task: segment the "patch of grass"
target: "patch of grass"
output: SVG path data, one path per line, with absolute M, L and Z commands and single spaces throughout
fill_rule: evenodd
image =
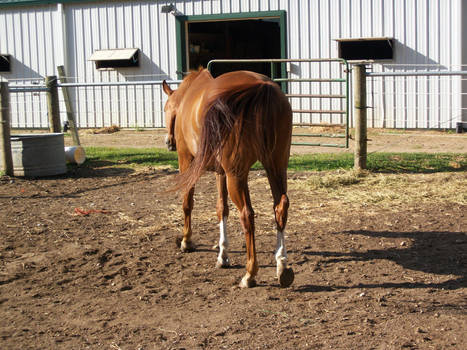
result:
M 461 172 L 467 170 L 467 153 L 461 154 L 446 153 L 442 154 L 416 153 L 373 153 L 368 155 L 367 166 L 369 171 L 387 173 L 424 173 L 447 172 Z M 122 148 L 100 147 L 87 147 L 86 152 L 89 166 L 102 166 L 104 162 L 108 165 L 136 167 L 141 166 L 167 166 L 177 169 L 178 165 L 177 154 L 163 149 L 153 148 Z M 321 153 L 319 154 L 293 155 L 289 161 L 289 170 L 296 171 L 329 171 L 341 169 L 348 170 L 353 169 L 353 154 L 347 153 Z M 256 163 L 252 169 L 262 169 L 261 163 Z
M 90 166 L 120 166 L 133 167 L 142 166 L 167 167 L 178 168 L 178 163 L 177 154 L 163 149 L 149 148 L 122 148 L 100 147 L 87 147 L 85 148 L 87 160 L 86 164 Z
M 134 126 L 135 131 L 140 132 L 141 132 L 145 131 L 144 127 L 141 127 L 137 125 Z
M 370 153 L 367 158 L 367 169 L 374 172 L 401 173 L 422 173 L 445 172 L 454 172 L 467 170 L 467 153 L 461 154 L 446 153 L 444 154 L 419 153 Z M 353 154 L 347 153 L 324 153 L 318 154 L 295 155 L 290 158 L 289 165 L 289 170 L 306 170 L 319 171 L 343 169 L 352 169 L 354 164 L 353 158 Z
M 367 166 L 369 170 L 376 172 L 397 173 L 424 173 L 447 172 L 457 172 L 467 170 L 467 153 L 462 154 L 444 153 L 373 153 L 368 156 Z
M 305 170 L 321 171 L 326 170 L 349 169 L 353 168 L 353 155 L 349 153 L 315 153 L 317 154 L 294 155 L 290 157 L 289 164 L 289 170 L 298 170 L 300 171 Z

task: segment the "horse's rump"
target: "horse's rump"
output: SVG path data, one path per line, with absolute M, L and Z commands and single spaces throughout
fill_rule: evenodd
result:
M 226 167 L 225 171 L 239 175 L 243 172 L 247 172 L 251 166 L 256 160 L 274 167 L 274 162 L 272 158 L 278 145 L 278 138 L 284 138 L 286 147 L 283 159 L 288 159 L 290 145 L 291 125 L 291 111 L 289 102 L 278 86 L 270 80 L 254 79 L 249 78 L 243 83 L 236 83 L 223 86 L 225 84 L 215 84 L 209 96 L 206 104 L 198 149 L 189 169 L 179 177 L 179 187 L 186 189 L 191 188 L 206 169 L 212 169 L 220 171 L 222 166 Z

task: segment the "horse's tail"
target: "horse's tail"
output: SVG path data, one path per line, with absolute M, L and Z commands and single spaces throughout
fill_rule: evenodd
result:
M 188 170 L 180 175 L 177 187 L 187 190 L 193 186 L 206 169 L 211 168 L 215 170 L 220 170 L 223 156 L 229 157 L 230 168 L 223 170 L 236 174 L 249 170 L 249 164 L 247 170 L 242 160 L 246 149 L 249 154 L 253 154 L 255 158 L 264 164 L 271 164 L 272 154 L 279 136 L 281 121 L 288 120 L 291 126 L 291 114 L 290 105 L 278 85 L 269 80 L 245 83 L 228 89 L 220 89 L 210 98 L 206 108 L 197 152 Z M 224 147 L 228 142 L 231 153 L 225 155 Z M 283 137 L 290 137 L 291 130 L 281 130 L 285 133 Z

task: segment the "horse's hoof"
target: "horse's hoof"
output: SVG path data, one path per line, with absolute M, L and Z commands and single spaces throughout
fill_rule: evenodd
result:
M 179 237 L 177 237 L 176 240 L 176 244 L 179 249 L 180 247 L 181 252 L 185 253 L 189 252 L 193 252 L 195 249 L 195 248 L 192 242 L 190 240 L 189 242 L 183 241 L 183 239 Z
M 294 280 L 294 273 L 292 268 L 284 268 L 282 272 L 278 277 L 279 282 L 281 287 L 285 288 L 290 286 L 293 282 Z
M 186 242 L 182 241 L 180 248 L 181 252 L 186 253 L 187 253 L 195 251 L 195 247 L 192 242 Z
M 256 286 L 256 280 L 253 278 L 247 278 L 246 276 L 244 277 L 243 277 L 240 283 L 240 288 L 251 288 Z
M 227 257 L 226 259 L 217 260 L 216 264 L 216 268 L 220 269 L 221 268 L 226 268 L 230 267 L 230 261 Z

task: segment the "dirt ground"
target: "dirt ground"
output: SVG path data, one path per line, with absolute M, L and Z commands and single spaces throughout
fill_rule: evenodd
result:
M 257 287 L 247 290 L 237 287 L 244 273 L 245 253 L 237 212 L 232 208 L 228 223 L 231 269 L 215 269 L 218 228 L 215 210 L 215 181 L 212 175 L 203 176 L 196 188 L 193 227 L 196 252 L 182 253 L 175 247 L 175 239 L 182 230 L 182 214 L 179 195 L 165 191 L 173 182 L 176 170 L 115 168 L 111 163 L 89 168 L 86 163 L 63 176 L 38 179 L 0 177 L 0 349 L 358 349 L 466 349 L 467 340 L 467 202 L 451 198 L 401 201 L 383 205 L 377 201 L 343 201 L 324 192 L 307 189 L 307 179 L 314 174 L 307 172 L 289 172 L 290 208 L 286 239 L 289 261 L 295 272 L 295 283 L 289 288 L 280 288 L 275 278 L 275 237 L 270 190 L 262 171 L 253 171 L 250 176 L 251 196 L 256 215 L 256 238 L 260 268 Z M 432 132 L 387 133 L 371 131 L 369 151 L 467 152 L 467 136 Z M 82 132 L 83 145 L 163 147 L 163 132 L 153 131 L 128 131 L 105 135 Z M 421 182 L 427 191 L 443 182 L 467 183 L 466 172 L 445 174 L 405 174 L 408 183 Z M 319 151 L 324 149 L 294 148 L 292 152 Z

